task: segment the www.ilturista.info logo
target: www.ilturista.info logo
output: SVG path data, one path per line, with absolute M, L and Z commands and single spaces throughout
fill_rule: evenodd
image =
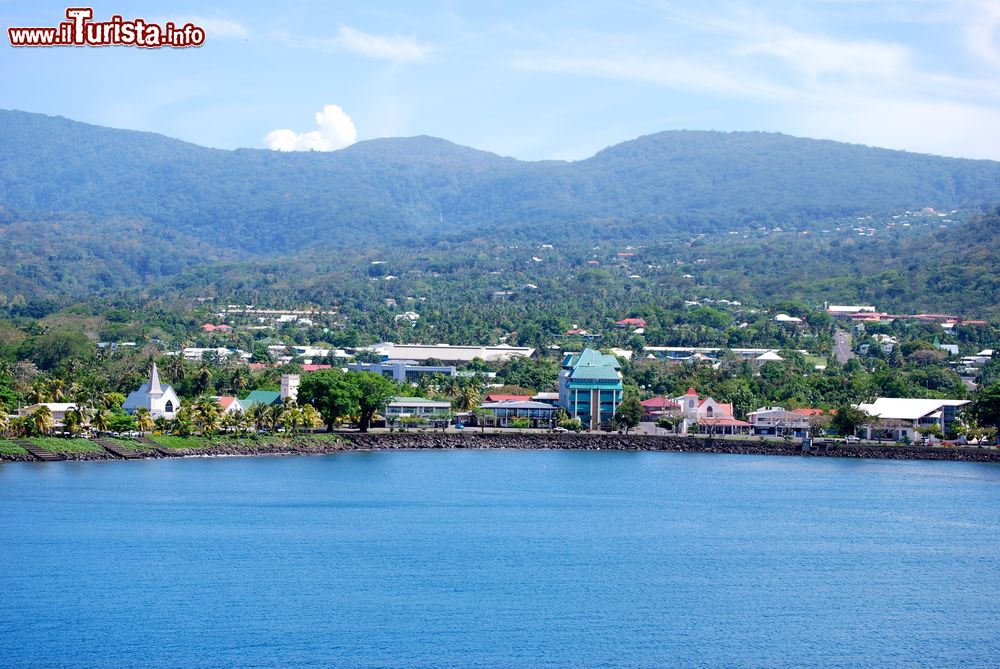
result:
M 92 46 L 134 46 L 148 48 L 170 47 L 174 48 L 197 47 L 204 43 L 206 36 L 204 29 L 191 23 L 180 25 L 168 21 L 162 25 L 139 18 L 128 20 L 119 15 L 113 15 L 109 21 L 93 22 L 93 8 L 82 7 L 78 8 L 67 8 L 65 14 L 67 20 L 54 27 L 9 27 L 8 32 L 10 44 L 15 47 Z

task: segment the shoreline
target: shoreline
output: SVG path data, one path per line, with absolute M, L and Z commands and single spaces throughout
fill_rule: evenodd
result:
M 202 457 L 288 455 L 319 455 L 337 453 L 400 450 L 559 450 L 680 452 L 743 455 L 764 455 L 868 459 L 923 460 L 1000 463 L 1000 450 L 964 447 L 931 447 L 867 444 L 831 444 L 828 449 L 803 452 L 798 442 L 747 440 L 714 440 L 697 437 L 606 434 L 502 433 L 397 433 L 335 433 L 335 440 L 319 441 L 305 437 L 297 443 L 295 438 L 273 442 L 256 443 L 253 439 L 234 440 L 231 444 L 221 443 L 195 448 L 147 448 L 136 450 L 130 459 L 161 459 L 177 457 Z M 107 450 L 57 453 L 65 461 L 94 461 L 121 460 L 126 458 Z M 0 462 L 39 462 L 31 454 L 0 453 Z

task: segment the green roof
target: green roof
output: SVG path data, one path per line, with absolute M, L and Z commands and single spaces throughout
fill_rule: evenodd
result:
M 256 390 L 250 393 L 246 398 L 241 398 L 240 401 L 244 408 L 249 409 L 252 405 L 259 404 L 272 405 L 281 404 L 281 399 L 280 392 L 276 391 Z
M 564 365 L 572 368 L 568 377 L 572 382 L 603 381 L 620 382 L 619 370 L 620 364 L 615 356 L 603 354 L 596 350 L 588 348 L 579 354 L 570 356 L 564 361 Z

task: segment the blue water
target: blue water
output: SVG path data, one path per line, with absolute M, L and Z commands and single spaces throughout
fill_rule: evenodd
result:
M 1000 465 L 648 453 L 496 452 L 346 453 L 336 456 L 0 465 L 0 667 L 234 667 L 981 667 L 1000 666 Z

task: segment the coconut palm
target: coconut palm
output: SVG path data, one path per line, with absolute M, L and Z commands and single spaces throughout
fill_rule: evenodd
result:
M 202 426 L 203 432 L 208 433 L 217 431 L 220 425 L 220 420 L 219 405 L 214 399 L 208 398 L 201 398 L 195 406 L 195 416 Z
M 283 409 L 280 415 L 279 422 L 286 431 L 295 433 L 302 420 L 301 410 L 296 407 L 288 407 Z
M 108 431 L 109 425 L 110 413 L 105 409 L 99 409 L 94 411 L 91 421 L 91 426 L 100 434 Z
M 5 436 L 10 428 L 11 419 L 8 413 L 0 407 L 0 436 Z
M 137 425 L 141 434 L 144 434 L 153 430 L 155 426 L 154 421 L 148 408 L 143 407 L 136 410 L 135 416 Z
M 311 404 L 304 404 L 301 408 L 303 426 L 310 431 L 322 426 L 323 422 L 320 414 Z
M 267 418 L 267 422 L 269 429 L 273 432 L 277 430 L 277 428 L 281 422 L 281 416 L 285 413 L 286 409 L 284 405 L 272 405 L 268 407 Z
M 54 424 L 53 414 L 51 410 L 48 406 L 42 405 L 37 408 L 30 416 L 32 429 L 40 434 L 46 434 L 51 431 Z
M 481 399 L 481 395 L 478 388 L 472 383 L 465 383 L 459 386 L 457 394 L 453 396 L 453 405 L 455 409 L 461 412 L 467 412 L 473 410 L 479 403 Z
M 262 431 L 268 423 L 269 406 L 262 403 L 258 403 L 251 406 L 251 407 L 247 412 L 247 417 L 258 432 Z

